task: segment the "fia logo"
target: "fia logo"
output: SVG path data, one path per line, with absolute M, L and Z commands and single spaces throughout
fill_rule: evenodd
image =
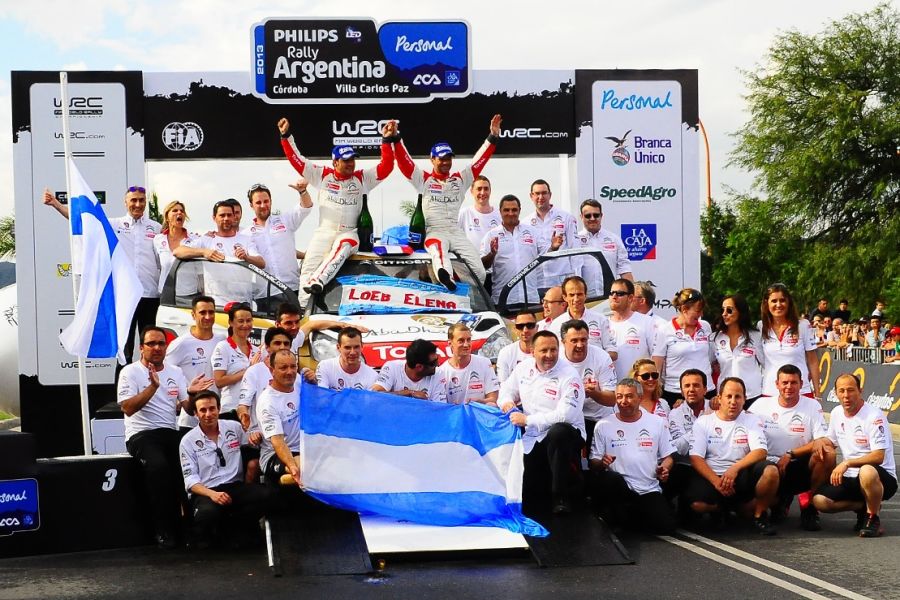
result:
M 162 130 L 162 141 L 166 148 L 175 152 L 196 150 L 202 145 L 204 138 L 204 134 L 202 128 L 197 124 L 193 122 L 171 122 Z

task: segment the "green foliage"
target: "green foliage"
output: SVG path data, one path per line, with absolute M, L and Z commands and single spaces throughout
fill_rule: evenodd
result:
M 8 215 L 0 218 L 0 258 L 14 257 L 16 248 L 15 245 L 15 215 Z
M 805 223 L 809 234 L 850 233 L 863 222 L 873 222 L 886 211 L 894 215 L 900 207 L 900 157 L 896 156 L 900 135 L 900 12 L 885 3 L 868 13 L 850 15 L 830 25 L 823 33 L 811 36 L 793 30 L 777 37 L 761 67 L 747 74 L 749 121 L 737 134 L 738 143 L 731 162 L 757 172 L 756 185 L 769 197 L 771 210 L 780 218 Z
M 416 208 L 416 203 L 408 200 L 402 200 L 399 205 L 399 209 L 402 214 L 408 218 L 412 218 Z
M 159 202 L 158 197 L 156 192 L 153 192 L 150 197 L 148 201 L 147 212 L 148 218 L 149 218 L 165 226 L 163 222 L 162 216 L 159 210 Z
M 828 297 L 834 307 L 845 296 L 855 316 L 872 311 L 876 297 L 886 299 L 889 317 L 896 321 L 900 307 L 900 145 L 900 13 L 889 4 L 881 4 L 869 13 L 848 15 L 814 36 L 792 31 L 777 36 L 762 66 L 747 75 L 749 121 L 736 135 L 738 143 L 731 162 L 756 173 L 755 185 L 759 196 L 733 193 L 702 216 L 702 233 L 710 254 L 702 259 L 704 289 L 719 295 L 710 299 L 710 316 L 717 315 L 718 299 L 729 293 L 742 293 L 756 310 L 766 285 L 779 280 L 791 289 L 800 309 L 812 308 L 820 296 Z

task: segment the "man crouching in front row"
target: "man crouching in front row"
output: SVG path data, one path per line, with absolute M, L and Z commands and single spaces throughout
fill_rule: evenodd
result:
M 767 462 L 767 441 L 757 417 L 744 413 L 745 387 L 741 378 L 728 377 L 720 383 L 719 406 L 716 412 L 699 417 L 693 426 L 690 459 L 694 472 L 684 495 L 692 510 L 701 513 L 716 513 L 731 509 L 753 515 L 755 527 L 760 534 L 770 536 L 777 532 L 768 517 L 767 510 L 776 503 L 779 483 L 779 472 L 776 466 Z

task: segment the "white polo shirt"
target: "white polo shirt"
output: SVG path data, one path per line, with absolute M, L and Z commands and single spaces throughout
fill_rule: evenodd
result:
M 515 367 L 521 362 L 533 356 L 529 353 L 527 353 L 521 349 L 520 341 L 518 340 L 502 348 L 498 354 L 496 366 L 498 379 L 500 383 L 506 380 L 512 372 Z
M 297 290 L 299 285 L 299 267 L 296 255 L 296 246 L 295 233 L 312 210 L 312 207 L 305 208 L 297 204 L 290 210 L 280 214 L 271 214 L 266 221 L 265 225 L 259 225 L 254 217 L 252 224 L 240 232 L 252 240 L 266 264 L 265 270 L 286 284 L 289 288 Z
M 818 401 L 801 395 L 798 402 L 794 407 L 787 408 L 780 405 L 778 397 L 763 397 L 754 402 L 747 412 L 758 416 L 767 439 L 769 461 L 776 461 L 789 451 L 804 445 L 815 439 L 827 437 L 827 429 L 821 405 Z
M 690 455 L 704 458 L 709 466 L 716 474 L 721 476 L 735 463 L 754 450 L 760 449 L 767 450 L 767 440 L 756 416 L 741 412 L 734 421 L 724 421 L 714 413 L 704 415 L 697 419 L 693 426 Z
M 212 360 L 212 371 L 224 371 L 226 375 L 231 375 L 248 368 L 255 357 L 261 353 L 260 349 L 250 344 L 250 356 L 245 355 L 229 337 L 215 345 Z M 238 405 L 241 386 L 240 381 L 230 385 L 223 386 L 221 390 L 221 412 L 225 413 L 236 409 Z
M 665 358 L 664 377 L 664 390 L 669 392 L 680 393 L 680 376 L 684 371 L 693 368 L 703 371 L 707 378 L 707 391 L 714 390 L 711 365 L 714 355 L 713 348 L 710 342 L 711 336 L 711 328 L 708 322 L 700 319 L 693 336 L 688 335 L 678 324 L 674 317 L 664 325 L 659 328 L 652 355 L 656 357 L 661 357 Z
M 618 321 L 610 317 L 608 321 L 618 355 L 615 363 L 617 380 L 620 380 L 628 376 L 635 361 L 642 358 L 651 358 L 655 337 L 654 323 L 651 317 L 634 311 L 630 317 L 624 320 Z
M 884 459 L 880 466 L 897 479 L 892 438 L 889 423 L 884 413 L 875 406 L 866 403 L 854 417 L 847 417 L 842 406 L 838 405 L 832 410 L 827 432 L 829 439 L 840 448 L 843 459 L 850 460 L 862 457 L 876 450 L 884 450 Z M 859 468 L 848 468 L 844 474 L 845 477 L 858 477 Z
M 616 352 L 617 348 L 614 336 L 610 327 L 609 319 L 603 314 L 595 309 L 585 308 L 583 315 L 579 318 L 588 324 L 588 339 L 589 343 L 603 348 L 607 353 Z M 553 320 L 547 329 L 556 334 L 562 344 L 561 328 L 563 324 L 568 321 L 575 319 L 568 310 Z
M 207 294 L 213 297 L 219 307 L 231 301 L 252 302 L 262 289 L 260 282 L 251 281 L 248 273 L 247 278 L 239 281 L 234 280 L 236 271 L 235 267 L 205 260 L 202 264 L 203 268 L 204 288 Z M 243 248 L 250 256 L 261 256 L 258 249 L 250 236 L 242 233 L 237 233 L 232 237 L 224 237 L 216 235 L 202 235 L 197 238 L 183 242 L 183 246 L 198 249 L 213 249 L 223 254 L 227 260 L 234 261 L 238 260 L 235 253 L 238 248 Z
M 498 210 L 494 208 L 488 213 L 481 213 L 473 206 L 467 206 L 460 209 L 458 221 L 458 225 L 464 232 L 467 237 L 475 248 L 479 248 L 483 239 L 489 230 L 499 227 L 503 224 Z
M 159 298 L 160 261 L 153 244 L 154 239 L 161 230 L 161 225 L 143 214 L 138 220 L 129 216 L 115 217 L 108 219 L 129 259 L 134 265 L 143 289 L 142 297 L 149 298 Z
M 177 367 L 163 363 L 163 369 L 157 372 L 160 385 L 147 403 L 131 416 L 124 415 L 125 435 L 126 441 L 136 434 L 145 431 L 157 429 L 176 429 L 176 409 L 179 402 L 188 399 L 187 383 L 181 370 Z M 119 405 L 150 386 L 150 377 L 148 368 L 139 360 L 123 367 L 119 375 L 117 398 Z
M 799 333 L 786 329 L 780 337 L 772 331 L 762 339 L 762 347 L 764 358 L 762 393 L 768 396 L 778 396 L 776 382 L 778 369 L 785 364 L 792 364 L 801 370 L 801 393 L 809 393 L 813 391 L 809 379 L 809 372 L 806 357 L 807 351 L 815 351 L 817 347 L 817 342 L 814 329 L 806 319 L 800 319 L 798 326 Z M 757 327 L 762 330 L 761 321 Z
M 181 369 L 186 380 L 189 384 L 198 374 L 208 378 L 213 378 L 212 367 L 212 356 L 218 343 L 224 340 L 225 336 L 219 333 L 214 333 L 210 339 L 202 341 L 189 332 L 171 341 L 166 351 L 165 364 L 176 366 Z M 184 410 L 178 415 L 178 427 L 195 427 L 199 421 Z M 213 384 L 209 389 L 219 394 L 218 388 Z
M 274 448 L 270 440 L 274 435 L 283 435 L 286 444 L 293 454 L 302 453 L 302 435 L 300 413 L 300 391 L 298 387 L 292 392 L 280 392 L 269 386 L 258 396 L 256 409 L 259 426 L 263 435 L 263 439 L 260 450 L 260 465 L 264 472 L 267 468 L 269 463 L 276 455 Z
M 185 434 L 180 443 L 180 459 L 185 488 L 190 493 L 191 487 L 199 483 L 209 488 L 214 488 L 222 485 L 243 480 L 243 469 L 240 449 L 244 433 L 240 423 L 235 421 L 219 420 L 219 436 L 215 442 L 206 436 L 198 426 Z M 223 467 L 217 452 L 217 447 L 226 461 Z
M 559 361 L 568 364 L 576 370 L 584 384 L 591 382 L 596 383 L 601 391 L 610 391 L 615 392 L 617 382 L 614 364 L 606 350 L 589 344 L 587 355 L 583 361 L 576 363 L 568 359 L 563 347 L 560 352 Z M 583 406 L 584 417 L 597 421 L 611 414 L 614 407 L 599 404 L 593 399 L 585 395 Z
M 552 205 L 545 218 L 541 220 L 536 211 L 523 218 L 521 222 L 526 223 L 539 232 L 544 248 L 549 249 L 554 235 L 563 235 L 564 240 L 559 249 L 569 249 L 577 247 L 576 237 L 578 228 L 577 221 L 573 215 Z M 546 263 L 542 266 L 546 287 L 558 285 L 569 275 L 580 273 L 581 269 L 581 257 L 561 258 Z
M 696 418 L 692 409 L 686 400 L 677 407 L 669 411 L 668 422 L 670 437 L 677 451 L 676 460 L 677 462 L 689 464 L 688 455 L 689 455 L 693 426 L 698 417 L 712 413 L 708 400 L 704 400 L 704 407 Z
M 346 389 L 369 390 L 376 380 L 379 373 L 363 362 L 355 373 L 351 374 L 344 371 L 340 364 L 339 356 L 321 361 L 316 369 L 317 386 L 337 391 Z
M 476 355 L 471 355 L 469 364 L 463 368 L 455 368 L 450 364 L 450 360 L 446 360 L 437 370 L 443 376 L 447 383 L 447 396 L 449 404 L 464 404 L 472 402 L 484 402 L 486 395 L 499 390 L 499 383 L 490 360 L 482 356 Z
M 447 381 L 444 375 L 438 371 L 433 375 L 425 377 L 415 383 L 405 374 L 405 359 L 399 359 L 386 362 L 382 367 L 373 385 L 378 385 L 388 392 L 408 390 L 415 391 L 427 391 L 427 400 L 446 403 L 448 388 Z
M 501 225 L 488 231 L 481 242 L 480 253 L 482 257 L 490 254 L 490 244 L 492 239 L 498 239 L 498 249 L 492 266 L 493 278 L 491 297 L 496 304 L 499 300 L 501 288 L 532 261 L 550 248 L 543 240 L 538 230 L 523 223 L 521 223 L 511 232 Z M 511 289 L 506 301 L 509 304 L 521 303 L 525 301 L 525 286 L 527 286 L 527 302 L 537 304 L 540 300 L 538 288 L 544 285 L 540 267 L 534 270 L 526 276 L 524 285 L 520 283 Z
M 595 234 L 590 233 L 583 227 L 577 234 L 575 247 L 582 248 L 592 248 L 599 249 L 603 255 L 613 274 L 614 278 L 620 278 L 623 274 L 632 272 L 630 260 L 622 239 L 611 231 L 602 228 Z M 590 289 L 589 295 L 597 294 L 603 290 L 603 274 L 599 263 L 591 257 L 583 257 L 581 275 L 589 285 Z
M 742 335 L 739 341 L 732 350 L 729 335 L 723 332 L 717 332 L 712 336 L 711 341 L 720 370 L 719 380 L 729 377 L 738 377 L 744 382 L 746 389 L 746 398 L 751 399 L 760 396 L 762 392 L 762 376 L 764 360 L 761 335 L 759 331 L 749 331 L 749 338 Z
M 637 421 L 630 423 L 622 421 L 615 415 L 611 415 L 598 422 L 594 430 L 590 458 L 595 459 L 602 459 L 605 454 L 616 457 L 609 467 L 610 471 L 621 474 L 630 489 L 640 495 L 661 491 L 660 483 L 657 477 L 657 467 L 660 461 L 677 451 L 670 440 L 666 422 L 641 410 L 641 416 Z

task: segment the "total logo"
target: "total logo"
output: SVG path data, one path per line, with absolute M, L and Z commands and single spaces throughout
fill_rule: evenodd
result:
M 171 122 L 162 130 L 162 139 L 163 143 L 167 149 L 178 152 L 183 151 L 193 151 L 198 149 L 202 145 L 204 138 L 204 134 L 202 128 L 197 124 L 193 122 Z
M 441 85 L 442 83 L 441 78 L 437 74 L 431 73 L 421 73 L 416 76 L 413 80 L 413 85 Z

